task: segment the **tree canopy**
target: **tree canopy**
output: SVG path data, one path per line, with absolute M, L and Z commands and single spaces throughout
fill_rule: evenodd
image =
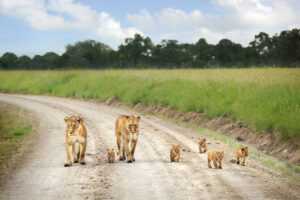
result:
M 137 68 L 141 67 L 145 68 L 149 67 L 162 68 L 195 68 L 218 67 L 235 67 L 268 66 L 278 66 L 297 67 L 300 63 L 300 29 L 284 30 L 280 33 L 270 37 L 267 33 L 261 32 L 254 36 L 254 39 L 245 47 L 226 38 L 222 39 L 216 44 L 209 44 L 205 38 L 200 38 L 196 43 L 181 43 L 177 40 L 165 39 L 155 45 L 149 37 L 145 37 L 139 34 L 135 34 L 133 38 L 126 38 L 124 42 L 115 50 L 103 43 L 93 40 L 80 41 L 74 44 L 67 45 L 64 53 L 61 56 L 54 52 L 48 52 L 43 55 L 36 55 L 32 58 L 25 55 L 19 57 L 11 52 L 4 53 L 0 58 L 0 69 L 47 69 L 70 68 L 93 68 L 97 69 L 108 68 Z

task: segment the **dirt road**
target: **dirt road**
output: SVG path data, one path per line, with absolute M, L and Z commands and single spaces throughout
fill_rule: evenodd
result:
M 200 134 L 193 131 L 161 120 L 152 116 L 142 116 L 140 136 L 136 152 L 136 162 L 131 164 L 120 162 L 108 164 L 105 159 L 105 151 L 107 147 L 115 147 L 114 128 L 114 122 L 118 115 L 131 113 L 129 110 L 111 107 L 101 104 L 55 97 L 15 95 L 8 95 L 0 94 L 0 101 L 18 105 L 33 112 L 39 120 L 38 138 L 28 154 L 24 157 L 23 161 L 17 169 L 0 189 L 1 199 L 20 199 L 24 200 L 57 199 L 129 199 L 133 200 L 158 199 L 180 199 L 184 200 L 193 199 L 256 199 L 298 199 L 300 192 L 291 189 L 279 178 L 272 176 L 254 168 L 237 166 L 228 162 L 230 156 L 228 153 L 223 170 L 208 169 L 206 155 L 197 153 L 196 139 Z M 86 120 L 88 131 L 87 166 L 75 165 L 69 168 L 63 167 L 65 157 L 64 138 L 64 117 L 69 114 L 81 114 Z M 180 143 L 184 149 L 182 163 L 169 163 L 169 150 L 172 143 Z M 218 148 L 223 144 L 216 144 L 213 140 L 208 148 Z

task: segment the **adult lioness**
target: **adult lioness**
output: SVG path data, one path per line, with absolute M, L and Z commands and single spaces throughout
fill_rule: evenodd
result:
M 80 162 L 80 164 L 85 164 L 85 155 L 87 140 L 87 131 L 82 117 L 75 116 L 71 116 L 69 117 L 65 117 L 65 122 L 67 126 L 66 128 L 65 137 L 65 141 L 67 156 L 67 158 L 64 165 L 66 167 L 71 166 L 73 162 Z M 78 152 L 74 152 L 76 151 L 76 145 L 79 145 L 79 149 L 78 147 L 77 149 Z
M 132 115 L 130 116 L 126 115 L 122 115 L 116 119 L 115 131 L 116 139 L 118 150 L 119 160 L 123 160 L 127 159 L 127 162 L 132 163 L 130 162 L 135 161 L 135 159 L 134 155 L 137 142 L 139 134 L 139 126 L 140 116 L 136 116 Z

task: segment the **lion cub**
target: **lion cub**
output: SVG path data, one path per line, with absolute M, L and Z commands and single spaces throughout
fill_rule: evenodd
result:
M 199 146 L 199 153 L 205 153 L 207 151 L 207 147 L 206 138 L 199 138 L 198 142 Z
M 180 158 L 180 156 L 181 146 L 179 144 L 175 145 L 177 144 L 173 144 L 171 149 L 170 152 L 170 161 L 173 162 L 179 162 Z
M 211 168 L 212 168 L 211 164 L 211 160 L 212 161 L 215 168 L 223 169 L 222 168 L 222 163 L 224 156 L 224 151 L 220 151 L 216 150 L 217 151 L 209 151 L 207 155 L 208 155 L 208 167 Z
M 107 159 L 108 163 L 114 163 L 115 161 L 115 152 L 113 148 L 109 149 L 108 147 L 107 152 Z
M 242 161 L 241 165 L 245 166 L 245 162 L 246 158 L 248 155 L 248 148 L 247 146 L 243 146 L 239 148 L 236 150 L 236 163 L 239 164 L 240 164 L 240 160 Z

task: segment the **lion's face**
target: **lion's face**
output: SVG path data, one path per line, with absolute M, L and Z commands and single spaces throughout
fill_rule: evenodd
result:
M 198 143 L 199 144 L 202 146 L 204 143 L 205 145 L 206 139 L 207 138 L 199 138 Z
M 222 160 L 224 157 L 224 151 L 218 151 L 217 153 L 216 151 L 216 156 L 218 160 Z
M 127 123 L 126 125 L 129 132 L 133 133 L 137 133 L 139 128 L 139 126 L 140 116 L 127 116 Z
M 70 134 L 75 133 L 73 132 L 77 129 L 80 122 L 81 118 L 76 116 L 69 116 L 71 117 L 67 117 L 64 119 L 67 126 L 66 129 L 67 129 L 67 133 Z
M 242 147 L 241 150 L 244 154 L 246 156 L 248 156 L 248 147 L 246 146 L 244 147 Z

